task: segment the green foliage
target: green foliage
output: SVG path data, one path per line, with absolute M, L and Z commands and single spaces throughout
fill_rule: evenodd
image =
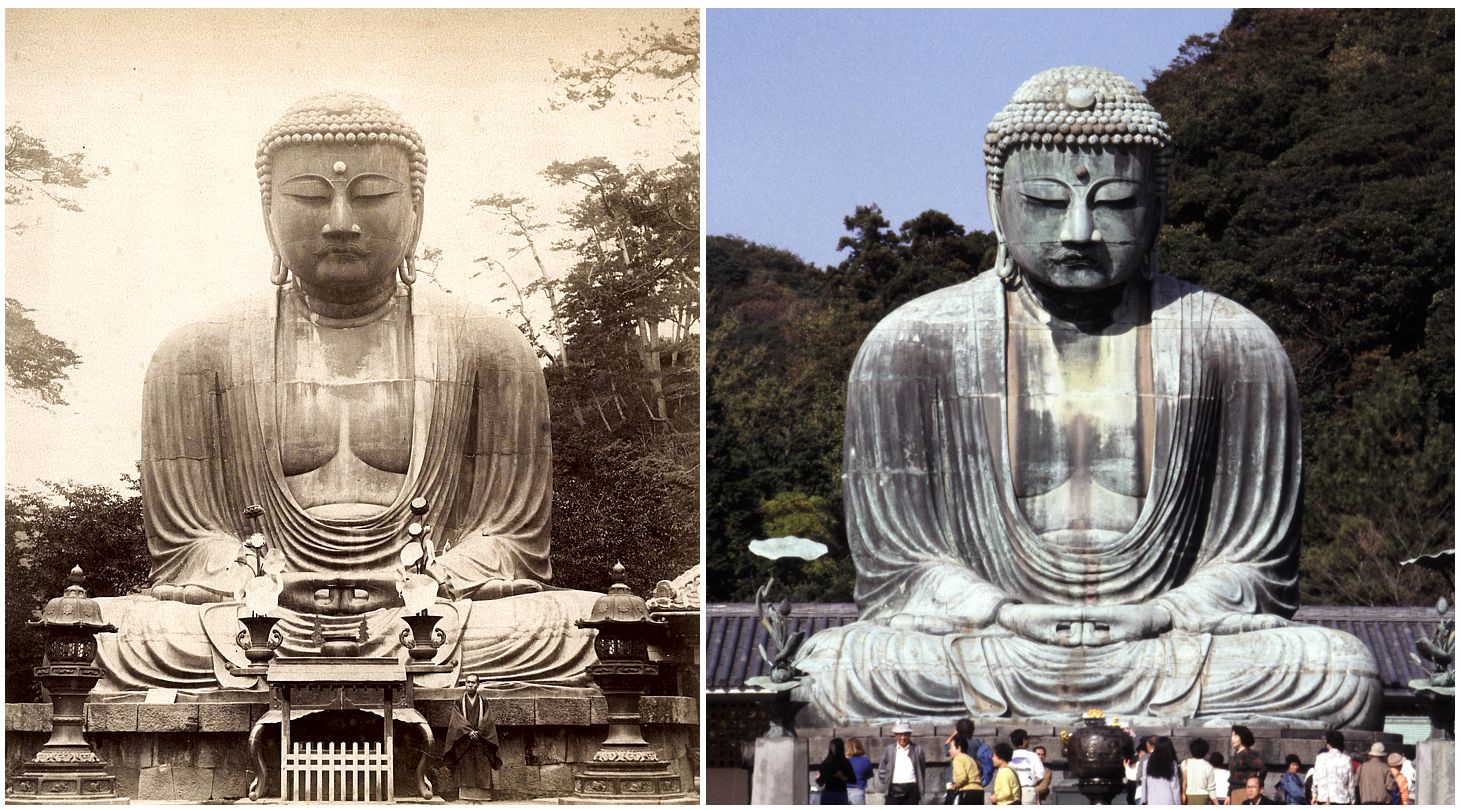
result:
M 797 601 L 846 601 L 851 599 L 855 582 L 855 572 L 840 534 L 835 532 L 838 522 L 828 509 L 826 499 L 799 492 L 782 492 L 761 503 L 762 529 L 768 537 L 793 535 L 829 544 L 828 554 L 799 566 L 783 576 L 784 597 Z
M 5 502 L 6 702 L 28 702 L 38 700 L 40 692 L 31 672 L 41 661 L 42 639 L 38 630 L 25 624 L 46 602 L 62 593 L 70 569 L 79 564 L 87 577 L 85 585 L 91 597 L 120 596 L 145 586 L 150 566 L 142 524 L 141 501 L 134 479 L 127 478 L 130 491 L 124 494 L 108 486 L 48 483 L 43 490 L 8 489 Z
M 7 385 L 22 391 L 32 392 L 44 402 L 53 405 L 66 405 L 61 389 L 68 378 L 68 369 L 73 368 L 81 362 L 81 358 L 63 342 L 40 331 L 35 322 L 25 314 L 32 311 L 15 299 L 6 297 L 5 302 L 6 323 L 5 334 L 5 360 Z
M 1306 471 L 1304 541 L 1300 583 L 1307 603 L 1408 604 L 1433 600 L 1443 585 L 1434 579 L 1403 581 L 1396 566 L 1401 560 L 1454 543 L 1454 14 L 1449 10 L 1260 10 L 1243 11 L 1220 35 L 1191 38 L 1171 67 L 1154 78 L 1146 92 L 1172 128 L 1178 148 L 1162 248 L 1163 269 L 1231 297 L 1253 310 L 1279 334 L 1292 361 L 1302 398 Z

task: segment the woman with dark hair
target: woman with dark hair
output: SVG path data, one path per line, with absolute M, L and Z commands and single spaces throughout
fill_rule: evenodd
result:
M 1209 743 L 1201 738 L 1194 738 L 1189 745 L 1190 758 L 1181 763 L 1181 772 L 1184 803 L 1191 805 L 1210 805 L 1216 803 L 1216 793 L 1215 774 L 1213 766 L 1206 758 L 1209 752 Z
M 952 777 L 948 787 L 950 801 L 945 803 L 959 805 L 984 805 L 984 793 L 980 769 L 976 761 L 968 752 L 969 742 L 965 736 L 956 733 L 949 742 L 948 749 L 951 763 Z
M 1150 753 L 1139 765 L 1139 780 L 1141 785 L 1142 803 L 1149 805 L 1177 805 L 1181 803 L 1182 788 L 1179 774 L 1177 753 L 1170 737 L 1157 737 Z
M 849 805 L 848 785 L 853 779 L 853 768 L 845 754 L 844 741 L 840 738 L 834 738 L 830 741 L 828 754 L 818 767 L 817 784 L 821 786 L 820 803 L 826 805 Z
M 1260 754 L 1254 749 L 1255 739 L 1251 729 L 1242 725 L 1233 725 L 1231 741 L 1234 753 L 1229 763 L 1230 774 L 1229 779 L 1229 794 L 1234 802 L 1239 801 L 1236 797 L 1242 796 L 1246 788 L 1246 782 L 1251 777 L 1258 777 L 1260 785 L 1265 781 L 1266 767 Z

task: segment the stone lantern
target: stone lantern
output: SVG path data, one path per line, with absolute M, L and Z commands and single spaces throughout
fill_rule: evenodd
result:
M 116 628 L 102 620 L 99 605 L 85 594 L 83 570 L 77 565 L 70 573 L 68 586 L 62 596 L 50 600 L 40 614 L 40 620 L 27 623 L 42 628 L 46 635 L 43 663 L 35 671 L 53 704 L 52 733 L 39 752 L 8 780 L 7 803 L 126 803 L 116 795 L 115 780 L 82 735 L 85 699 L 103 673 L 94 663 L 96 651 L 95 633 L 116 632 Z
M 617 562 L 613 568 L 614 584 L 593 606 L 589 619 L 576 621 L 577 626 L 596 630 L 595 650 L 599 661 L 587 670 L 604 694 L 608 705 L 609 734 L 590 762 L 575 778 L 575 802 L 640 804 L 659 803 L 683 803 L 690 800 L 681 777 L 643 738 L 638 701 L 648 682 L 657 675 L 658 665 L 649 660 L 648 645 L 663 633 L 662 623 L 651 618 L 644 599 L 632 593 L 624 583 L 625 568 Z

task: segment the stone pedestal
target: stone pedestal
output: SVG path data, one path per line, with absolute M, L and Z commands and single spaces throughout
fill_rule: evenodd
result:
M 751 805 L 805 805 L 809 802 L 808 749 L 806 740 L 793 737 L 757 738 L 752 779 Z
M 215 699 L 166 705 L 137 702 L 92 702 L 85 706 L 85 731 L 116 780 L 117 794 L 147 797 L 148 802 L 229 803 L 246 796 L 250 780 L 258 774 L 248 748 L 249 729 L 268 709 L 266 693 L 232 692 L 209 696 Z M 608 715 L 605 699 L 586 689 L 507 688 L 487 696 L 498 725 L 504 766 L 494 773 L 494 801 L 522 804 L 542 798 L 572 801 L 575 774 L 590 764 L 607 731 Z M 698 705 L 689 697 L 642 696 L 639 703 L 644 737 L 663 760 L 669 763 L 693 799 L 695 764 L 691 751 L 698 737 Z M 50 704 L 9 704 L 5 707 L 6 771 L 13 774 L 38 753 L 53 727 Z M 431 725 L 438 740 L 443 739 L 452 707 L 461 694 L 455 689 L 419 689 L 415 704 Z M 396 784 L 407 794 L 414 785 L 419 753 L 411 745 L 397 748 Z M 460 787 L 453 769 L 433 760 L 429 773 L 438 795 L 455 802 Z M 268 749 L 268 782 L 278 785 L 280 760 L 277 747 Z M 418 796 L 404 795 L 402 801 L 418 802 Z
M 1456 745 L 1455 741 L 1429 740 L 1418 743 L 1416 747 L 1417 753 L 1415 761 L 1417 776 L 1416 794 L 1411 798 L 1414 804 L 1450 806 L 1455 805 Z

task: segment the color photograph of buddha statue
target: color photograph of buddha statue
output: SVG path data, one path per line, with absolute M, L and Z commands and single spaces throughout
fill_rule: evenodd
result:
M 858 572 L 859 622 L 812 636 L 797 664 L 810 675 L 807 697 L 831 718 L 881 721 L 903 715 L 1069 719 L 1090 704 L 1123 717 L 1222 725 L 1243 719 L 1312 727 L 1375 727 L 1379 711 L 1378 665 L 1364 643 L 1339 631 L 1295 625 L 1301 467 L 1298 391 L 1285 352 L 1269 328 L 1238 304 L 1157 272 L 1156 233 L 1161 224 L 1173 144 L 1161 116 L 1129 81 L 1100 68 L 1068 67 L 1045 71 L 1026 81 L 989 126 L 985 142 L 988 197 L 999 245 L 994 271 L 916 299 L 880 322 L 859 350 L 849 386 L 844 470 L 849 539 Z
M 1327 10 L 710 10 L 710 61 L 707 234 L 707 577 L 711 746 L 727 774 L 756 733 L 736 712 L 764 702 L 806 737 L 844 736 L 906 720 L 930 736 L 964 718 L 997 729 L 1076 725 L 1093 708 L 1126 727 L 1213 735 L 1226 727 L 1402 733 L 1411 636 L 1388 629 L 1450 608 L 1449 581 L 1406 575 L 1401 562 L 1454 546 L 1453 311 L 1453 14 Z M 773 569 L 789 630 L 809 633 L 791 666 L 800 686 L 773 701 L 750 629 L 768 566 L 755 558 L 757 544 L 791 535 L 827 551 Z

